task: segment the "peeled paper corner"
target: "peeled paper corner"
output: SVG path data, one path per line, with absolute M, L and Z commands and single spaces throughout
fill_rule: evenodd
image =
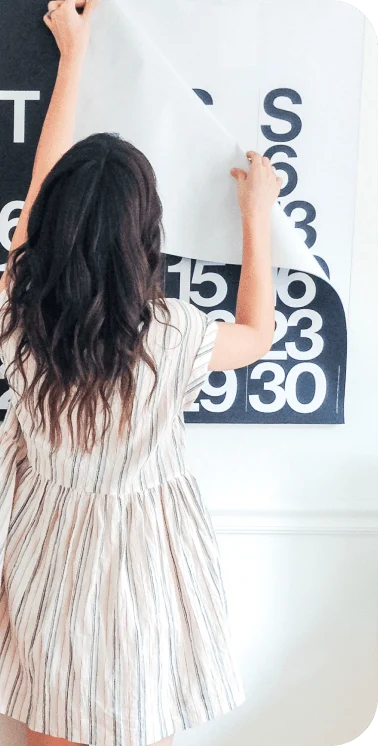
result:
M 235 183 L 229 172 L 232 167 L 248 168 L 247 157 L 238 144 L 200 99 L 135 21 L 129 7 L 120 0 L 103 0 L 94 13 L 91 42 L 82 75 L 75 132 L 75 142 L 95 132 L 117 132 L 145 153 L 155 169 L 163 210 L 166 239 L 163 249 L 166 253 L 204 261 L 231 264 L 242 264 L 242 230 Z M 272 266 L 298 270 L 312 274 L 328 282 L 328 278 L 292 223 L 277 202 L 272 211 Z

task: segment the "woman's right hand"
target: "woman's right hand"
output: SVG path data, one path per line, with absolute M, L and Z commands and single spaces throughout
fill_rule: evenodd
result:
M 54 36 L 62 58 L 71 60 L 73 58 L 83 60 L 88 46 L 90 35 L 91 18 L 93 10 L 99 4 L 100 0 L 50 0 L 47 5 L 49 11 L 42 18 Z M 77 8 L 82 8 L 84 12 L 78 13 Z
M 277 174 L 269 158 L 263 157 L 257 153 L 250 151 L 246 155 L 251 161 L 248 173 L 242 169 L 238 168 L 231 169 L 231 175 L 237 180 L 238 186 L 238 198 L 242 216 L 243 219 L 254 218 L 261 215 L 265 216 L 269 215 L 274 203 L 279 196 L 283 181 Z

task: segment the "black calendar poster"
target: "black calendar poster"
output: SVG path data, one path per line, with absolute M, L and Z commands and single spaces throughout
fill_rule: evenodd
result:
M 227 423 L 290 423 L 337 424 L 343 422 L 344 416 L 343 410 L 346 360 L 346 332 L 345 317 L 338 294 L 322 280 L 303 273 L 277 269 L 275 273 L 276 301 L 276 335 L 272 350 L 262 360 L 251 366 L 236 371 L 212 372 L 191 411 L 184 414 L 188 422 Z M 240 268 L 236 265 L 215 266 L 192 260 L 169 256 L 167 260 L 166 291 L 169 296 L 193 299 L 196 305 L 214 318 L 226 321 L 233 321 Z M 327 315 L 322 311 L 326 303 Z
M 188 423 L 301 424 L 343 424 L 347 357 L 347 325 L 352 259 L 363 43 L 363 18 L 344 3 L 330 3 L 327 9 L 313 2 L 285 4 L 281 1 L 240 3 L 233 13 L 230 3 L 209 3 L 201 17 L 197 4 L 163 0 L 159 7 L 147 0 L 129 3 L 136 21 L 153 40 L 154 54 L 161 54 L 181 80 L 174 85 L 188 88 L 184 105 L 206 111 L 218 125 L 216 147 L 208 129 L 202 141 L 193 139 L 193 161 L 203 161 L 213 144 L 214 160 L 220 163 L 232 140 L 243 150 L 255 148 L 271 158 L 284 181 L 279 204 L 303 245 L 304 266 L 274 266 L 276 329 L 273 348 L 263 359 L 243 370 L 211 373 L 193 409 L 184 415 Z M 0 149 L 2 176 L 0 184 L 0 271 L 4 270 L 11 239 L 29 184 L 35 151 L 55 79 L 59 53 L 42 20 L 45 2 L 19 0 L 17 15 L 7 3 L 0 32 L 0 47 L 6 50 L 0 71 Z M 167 246 L 165 276 L 166 295 L 190 301 L 217 320 L 234 321 L 241 248 L 229 232 L 222 212 L 211 214 L 211 193 L 205 203 L 199 183 L 197 192 L 190 183 L 180 196 L 187 204 L 200 198 L 204 218 L 208 204 L 208 222 L 218 222 L 218 236 L 208 237 L 200 225 L 187 222 L 184 241 L 179 239 L 180 220 L 172 221 L 173 209 L 168 216 L 177 235 Z M 137 107 L 130 106 L 131 89 L 127 89 L 121 60 L 131 45 L 121 46 L 130 30 L 122 20 L 122 0 L 109 0 L 103 22 L 94 32 L 92 54 L 96 56 L 96 36 L 102 29 L 100 69 L 114 65 L 114 35 L 107 34 L 106 23 L 117 23 L 118 64 L 109 74 L 109 92 L 101 87 L 100 75 L 83 92 L 77 137 L 93 131 L 118 131 L 127 138 L 131 115 L 135 117 L 135 139 L 154 137 L 153 148 L 160 141 L 160 152 L 143 148 L 157 170 L 175 168 L 174 143 L 157 111 L 153 128 L 138 120 Z M 156 65 L 156 78 L 151 85 L 155 109 L 163 110 L 167 84 Z M 7 385 L 0 370 L 0 418 L 8 405 Z M 249 29 L 250 45 L 239 46 L 236 29 Z M 189 128 L 190 117 L 175 130 Z M 172 147 L 172 165 L 168 165 L 167 150 Z M 310 255 L 315 271 L 307 270 Z

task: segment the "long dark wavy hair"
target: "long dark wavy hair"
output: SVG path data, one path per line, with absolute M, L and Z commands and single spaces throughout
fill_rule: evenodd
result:
M 108 400 L 116 382 L 120 385 L 122 411 L 119 432 L 120 436 L 130 417 L 135 390 L 134 368 L 139 360 L 145 361 L 155 375 L 152 394 L 157 382 L 157 370 L 153 359 L 145 349 L 144 341 L 158 305 L 169 324 L 169 312 L 162 289 L 162 207 L 157 190 L 156 176 L 150 163 L 143 153 L 116 133 L 103 132 L 91 135 L 72 146 L 55 165 L 45 179 L 30 211 L 26 243 L 11 251 L 8 262 L 7 290 L 9 299 L 5 306 L 3 330 L 0 334 L 0 346 L 17 330 L 20 334 L 13 363 L 22 374 L 25 386 L 21 399 L 30 408 L 34 399 L 35 388 L 39 383 L 38 402 L 43 432 L 46 432 L 46 402 L 50 427 L 49 437 L 53 450 L 63 442 L 59 418 L 68 405 L 68 421 L 73 444 L 72 411 L 77 404 L 78 446 L 88 452 L 96 441 L 96 414 L 98 401 L 103 400 L 105 418 L 102 438 L 110 425 L 112 414 Z M 27 384 L 24 363 L 32 353 L 36 366 L 34 378 Z

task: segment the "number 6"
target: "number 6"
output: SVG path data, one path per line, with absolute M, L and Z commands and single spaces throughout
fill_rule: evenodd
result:
M 10 229 L 18 224 L 19 217 L 10 218 L 10 214 L 15 210 L 22 210 L 24 203 L 23 201 L 16 200 L 10 202 L 3 207 L 0 213 L 0 243 L 8 252 L 11 245 L 11 240 L 9 235 Z M 0 266 L 0 271 L 5 271 L 5 264 Z

